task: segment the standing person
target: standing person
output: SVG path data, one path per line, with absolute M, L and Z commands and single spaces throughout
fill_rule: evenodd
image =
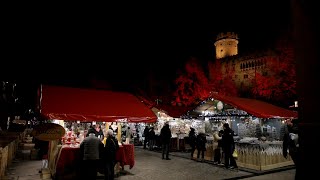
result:
M 222 136 L 222 148 L 224 153 L 225 163 L 225 168 L 229 169 L 238 168 L 235 160 L 233 156 L 232 155 L 235 149 L 235 145 L 233 137 L 233 130 L 230 128 L 228 123 L 224 123 L 226 124 L 223 124 L 224 132 Z
M 155 144 L 155 140 L 156 136 L 155 134 L 154 127 L 151 127 L 149 133 L 149 150 L 153 150 Z
M 130 126 L 128 126 L 126 130 L 126 144 L 130 144 L 132 136 L 133 136 L 132 132 L 130 128 Z
M 97 137 L 101 140 L 105 139 L 104 138 L 103 130 L 101 129 L 101 125 L 99 124 L 97 124 L 95 129 L 96 131 L 96 137 Z
M 167 121 L 161 130 L 160 134 L 162 145 L 162 159 L 165 159 L 164 156 L 166 155 L 166 160 L 172 160 L 169 157 L 169 148 L 171 137 L 172 137 L 168 122 Z
M 38 158 L 41 159 L 42 159 L 42 166 L 40 170 L 39 171 L 40 174 L 44 168 L 45 169 L 48 168 L 48 155 L 49 145 L 49 141 L 37 140 L 39 139 L 34 138 L 35 147 L 33 148 L 38 149 Z
M 86 135 L 87 138 L 91 132 L 92 133 L 96 136 L 97 132 L 96 129 L 96 125 L 90 125 L 90 126 Z
M 297 166 L 298 150 L 299 146 L 298 137 L 298 120 L 296 119 L 292 119 L 294 120 L 289 120 L 286 122 L 287 126 L 287 127 L 285 130 L 285 132 L 283 138 L 283 155 L 286 159 L 287 157 L 288 151 L 289 149 L 289 154 L 293 161 L 295 165 L 296 166 Z
M 189 137 L 188 135 L 189 144 L 191 147 L 191 159 L 193 159 L 194 152 L 196 147 L 196 137 L 195 130 L 194 128 L 190 128 Z
M 114 137 L 113 130 L 109 129 L 107 132 L 107 136 L 104 148 L 103 149 L 102 162 L 103 160 L 104 168 L 105 180 L 113 180 L 114 178 L 114 169 L 116 161 L 116 153 L 119 148 L 118 142 L 116 138 Z
M 146 149 L 146 146 L 149 140 L 149 128 L 146 124 L 146 126 L 143 133 L 144 139 L 144 149 Z
M 97 170 L 99 163 L 100 156 L 100 152 L 103 148 L 103 144 L 99 138 L 92 132 L 81 142 L 80 146 L 80 150 L 83 161 L 83 175 L 85 178 L 86 179 L 92 179 L 92 180 L 96 179 L 97 174 Z
M 214 149 L 214 164 L 221 164 L 221 152 L 222 142 L 221 144 L 222 138 L 223 130 L 220 130 L 215 132 L 213 137 L 214 137 L 213 147 Z
M 199 161 L 200 155 L 201 152 L 201 160 L 203 163 L 204 159 L 204 153 L 206 150 L 206 144 L 207 140 L 206 139 L 206 135 L 203 130 L 202 131 L 201 130 L 197 136 L 196 140 L 197 154 L 197 158 Z

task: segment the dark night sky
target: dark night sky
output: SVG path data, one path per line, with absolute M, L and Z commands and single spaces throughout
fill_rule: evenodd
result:
M 75 81 L 79 82 L 93 76 L 122 84 L 140 82 L 146 78 L 146 72 L 151 71 L 162 78 L 167 79 L 174 77 L 177 69 L 191 56 L 197 57 L 203 62 L 214 58 L 214 40 L 218 32 L 234 31 L 238 33 L 240 38 L 239 47 L 239 52 L 266 47 L 282 32 L 288 29 L 290 23 L 289 0 L 270 0 L 247 3 L 236 1 L 226 1 L 220 3 L 200 6 L 196 5 L 183 5 L 175 6 L 161 5 L 150 8 L 145 7 L 128 9 L 122 8 L 118 11 L 102 14 L 89 14 L 80 15 L 76 13 L 70 16 L 53 16 L 44 18 L 38 14 L 32 18 L 18 17 L 16 21 L 11 21 L 6 28 L 5 40 L 6 45 L 5 52 L 5 72 L 3 77 L 15 79 L 22 79 L 66 81 Z

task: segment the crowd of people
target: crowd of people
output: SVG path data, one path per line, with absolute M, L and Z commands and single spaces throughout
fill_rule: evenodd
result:
M 214 164 L 221 164 L 223 159 L 224 166 L 228 169 L 238 168 L 235 159 L 232 154 L 235 150 L 235 144 L 233 139 L 234 133 L 232 129 L 230 128 L 228 123 L 223 124 L 223 130 L 218 131 L 214 132 L 214 140 L 213 144 L 214 152 Z M 187 143 L 191 146 L 191 159 L 202 162 L 204 161 L 204 155 L 205 155 L 207 139 L 204 131 L 200 131 L 196 135 L 195 129 L 191 127 L 190 130 Z M 160 132 L 160 139 L 162 151 L 162 159 L 166 160 L 170 160 L 169 153 L 170 149 L 171 131 L 168 123 L 165 123 Z M 153 127 L 146 126 L 143 133 L 143 137 L 145 138 L 144 143 L 144 149 L 147 149 L 147 145 L 149 146 L 149 150 L 153 150 L 155 139 L 156 137 L 154 132 Z M 195 150 L 197 150 L 197 154 L 195 159 L 194 154 Z
M 80 146 L 83 162 L 83 166 L 86 170 L 84 176 L 90 179 L 94 179 L 96 175 L 97 169 L 102 168 L 105 175 L 105 179 L 114 179 L 114 171 L 116 151 L 119 147 L 117 139 L 113 136 L 114 132 L 110 129 L 107 131 L 104 143 L 100 140 L 104 137 L 100 126 L 93 126 L 89 129 L 87 137 L 83 141 Z M 213 163 L 222 165 L 223 164 L 225 168 L 230 169 L 238 168 L 235 158 L 233 154 L 235 151 L 234 132 L 230 127 L 228 123 L 223 123 L 223 130 L 213 132 L 213 148 L 214 152 Z M 288 151 L 295 164 L 297 164 L 297 160 L 296 153 L 299 146 L 298 141 L 298 130 L 296 121 L 291 121 L 287 123 L 285 135 L 283 137 L 283 153 L 284 157 L 287 157 Z M 204 131 L 200 131 L 196 134 L 195 129 L 190 127 L 190 130 L 187 143 L 190 145 L 191 149 L 190 155 L 192 160 L 203 162 L 206 149 L 207 138 Z M 170 149 L 171 133 L 169 123 L 165 123 L 160 132 L 160 138 L 162 150 L 162 160 L 170 160 L 169 153 Z M 156 135 L 153 127 L 146 126 L 143 133 L 143 137 L 145 138 L 143 147 L 147 150 L 147 144 L 149 150 L 153 150 L 155 146 Z M 197 150 L 196 158 L 194 156 L 195 150 Z

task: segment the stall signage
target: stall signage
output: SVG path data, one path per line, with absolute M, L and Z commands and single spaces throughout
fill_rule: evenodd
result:
M 62 138 L 65 134 L 65 130 L 61 125 L 53 123 L 47 123 L 43 124 L 36 126 L 33 130 L 31 134 L 34 138 L 41 140 L 46 141 L 56 140 Z

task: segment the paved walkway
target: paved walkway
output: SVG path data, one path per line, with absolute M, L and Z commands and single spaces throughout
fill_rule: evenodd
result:
M 221 166 L 214 165 L 209 163 L 203 163 L 194 161 L 187 158 L 189 154 L 176 152 L 171 152 L 171 160 L 162 160 L 159 152 L 150 151 L 137 147 L 135 150 L 135 166 L 131 169 L 126 165 L 124 172 L 118 177 L 115 179 L 124 180 L 164 180 L 192 180 L 199 179 L 203 180 L 222 179 L 246 179 L 250 180 L 254 179 L 261 180 L 267 179 L 288 180 L 293 180 L 294 176 L 295 170 L 293 169 L 262 173 L 249 172 L 242 170 L 229 170 L 225 169 Z M 25 161 L 15 160 L 8 170 L 7 175 L 8 173 L 7 179 L 14 180 L 34 180 L 41 179 L 38 172 L 42 162 L 40 161 Z M 101 175 L 98 179 L 104 179 Z M 185 158 L 181 155 L 187 156 Z

